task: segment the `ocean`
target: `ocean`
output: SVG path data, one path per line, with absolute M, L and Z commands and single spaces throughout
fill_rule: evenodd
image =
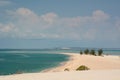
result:
M 59 54 L 57 53 L 69 52 L 76 53 L 76 54 L 80 52 L 80 49 L 75 49 L 77 48 L 71 49 L 60 49 L 56 48 L 58 49 L 0 49 L 0 75 L 6 75 L 20 73 L 26 73 L 39 72 L 46 69 L 54 67 L 60 65 L 60 63 L 68 60 L 69 58 L 69 56 L 63 54 Z M 118 49 L 104 49 L 103 53 L 105 54 L 114 55 L 120 55 L 120 50 Z M 83 48 L 82 50 L 84 50 Z

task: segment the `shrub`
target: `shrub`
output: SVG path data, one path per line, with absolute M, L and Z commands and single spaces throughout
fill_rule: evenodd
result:
M 102 56 L 103 50 L 101 49 L 98 50 L 98 55 L 101 56 Z
M 89 70 L 89 68 L 87 66 L 83 65 L 80 66 L 75 70 L 80 71 L 85 70 Z
M 81 56 L 83 53 L 81 50 L 80 52 Z
M 85 54 L 88 54 L 89 52 L 88 48 L 87 50 L 86 48 L 84 51 Z
M 91 49 L 90 54 L 96 56 L 95 51 L 96 50 L 92 50 Z
M 67 68 L 65 68 L 64 71 L 69 71 L 69 69 Z

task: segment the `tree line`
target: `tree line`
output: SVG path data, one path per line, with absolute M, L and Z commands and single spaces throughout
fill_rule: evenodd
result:
M 85 49 L 83 52 L 81 49 L 80 53 L 81 55 L 84 54 L 89 55 L 87 54 L 96 56 L 99 55 L 97 56 L 102 56 L 103 52 L 103 50 L 102 49 L 98 49 L 97 51 L 97 55 L 94 49 L 88 50 L 90 49 Z

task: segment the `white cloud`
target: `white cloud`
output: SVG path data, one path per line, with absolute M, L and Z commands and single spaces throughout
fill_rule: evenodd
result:
M 42 20 L 49 24 L 54 24 L 54 23 L 58 17 L 57 14 L 50 12 L 52 13 L 48 13 L 46 14 L 41 16 Z
M 0 0 L 0 6 L 6 6 L 12 4 L 12 2 L 5 0 Z
M 80 27 L 87 24 L 87 25 L 90 24 L 95 24 L 95 25 L 99 23 L 99 24 L 103 24 L 102 23 L 107 21 L 110 17 L 109 15 L 104 12 L 100 10 L 97 10 L 93 12 L 91 16 L 82 16 L 72 17 L 62 18 L 60 22 L 61 22 L 61 24 L 65 25 L 63 26 L 76 27 Z
M 0 38 L 12 37 L 10 38 L 14 37 L 15 33 L 16 35 L 15 30 L 16 28 L 14 24 L 10 23 L 4 24 L 0 23 Z
M 27 23 L 33 23 L 39 21 L 39 16 L 38 16 L 32 11 L 26 8 L 18 8 L 17 10 L 13 11 L 7 11 L 8 14 L 14 18 L 14 19 L 19 21 L 20 22 L 24 22 L 25 21 Z
M 38 15 L 34 13 L 34 12 L 29 9 L 25 8 L 18 8 L 17 10 L 13 11 L 7 11 L 7 12 L 11 17 L 12 15 L 12 19 L 16 22 L 16 24 L 22 27 L 23 26 L 25 28 L 31 28 L 32 30 L 36 29 L 37 30 L 41 29 L 42 30 L 47 28 L 50 27 L 55 24 L 56 21 L 58 16 L 56 16 L 58 15 L 52 12 L 41 15 Z
M 97 11 L 93 12 L 92 19 L 93 17 L 93 21 L 97 22 L 104 21 L 110 18 L 110 16 L 102 11 L 100 10 L 95 10 Z
M 14 27 L 14 24 L 10 23 L 5 25 L 0 23 L 0 31 L 3 32 L 8 32 L 13 31 Z
M 28 16 L 35 15 L 32 11 L 26 8 L 19 8 L 16 10 L 16 14 L 19 15 L 24 16 Z
M 13 23 L 15 26 L 13 32 L 15 37 L 26 38 L 26 37 L 31 38 L 59 38 L 76 39 L 91 40 L 95 40 L 102 31 L 106 25 L 106 24 L 111 18 L 110 16 L 103 11 L 99 10 L 94 11 L 91 15 L 92 16 L 84 16 L 66 17 L 61 17 L 57 14 L 53 12 L 48 13 L 39 15 L 34 12 L 31 10 L 27 8 L 19 8 L 13 11 L 7 11 L 8 13 L 11 17 L 12 18 L 11 23 Z M 12 31 L 12 30 L 13 29 L 9 30 L 9 28 L 5 28 L 7 29 L 2 31 L 5 31 L 3 32 Z M 106 31 L 109 35 L 109 31 L 110 30 Z M 118 25 L 119 25 L 119 22 L 115 24 Z M 111 24 L 110 21 L 109 23 Z M 97 27 L 100 26 L 102 27 Z

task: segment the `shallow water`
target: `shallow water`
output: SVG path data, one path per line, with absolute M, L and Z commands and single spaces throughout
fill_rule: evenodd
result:
M 4 75 L 17 73 L 28 72 L 38 72 L 45 69 L 56 66 L 61 62 L 66 61 L 68 58 L 68 56 L 61 54 L 57 54 L 49 52 L 50 53 L 44 53 L 40 51 L 37 51 L 36 54 L 34 50 L 33 52 L 31 51 L 23 51 L 25 52 L 21 51 L 23 52 L 19 51 L 6 51 L 8 52 L 4 51 L 1 51 L 0 54 L 0 75 Z

